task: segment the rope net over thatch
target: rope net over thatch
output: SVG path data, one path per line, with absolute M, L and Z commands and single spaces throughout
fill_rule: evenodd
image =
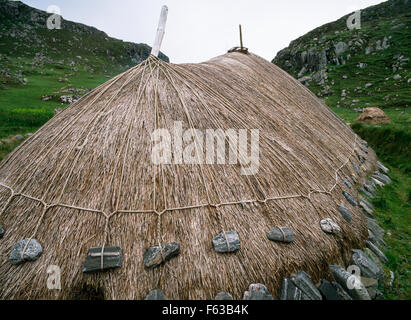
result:
M 358 182 L 375 166 L 376 158 L 372 150 L 366 155 L 362 153 L 360 140 L 355 133 L 306 88 L 276 66 L 252 54 L 233 52 L 199 64 L 171 65 L 151 56 L 146 61 L 108 81 L 57 115 L 0 163 L 0 223 L 6 231 L 0 242 L 0 299 L 58 299 L 75 298 L 77 290 L 85 286 L 99 290 L 106 299 L 143 299 L 152 289 L 161 288 L 168 299 L 213 299 L 218 292 L 225 291 L 240 299 L 251 283 L 263 283 L 275 295 L 283 278 L 303 268 L 317 282 L 330 263 L 347 263 L 352 248 L 361 247 L 368 235 L 366 224 L 359 207 L 351 206 L 342 192 L 349 192 L 355 197 L 357 192 L 340 181 L 344 177 Z M 158 128 L 173 130 L 174 121 L 183 121 L 183 129 L 258 129 L 260 134 L 260 160 L 258 173 L 249 176 L 241 174 L 240 165 L 176 164 L 154 165 L 151 160 L 152 150 L 151 133 Z M 82 272 L 82 265 L 90 247 L 119 246 L 122 250 L 123 267 L 105 272 L 86 274 Z M 8 255 L 15 243 L 26 238 L 35 238 L 43 246 L 43 254 L 35 261 L 12 266 Z M 144 267 L 143 254 L 150 246 L 178 242 L 182 249 L 178 256 L 152 270 Z M 214 250 L 212 240 L 218 233 L 235 229 L 241 242 L 241 249 L 233 253 L 221 254 Z M 293 230 L 295 240 L 288 244 L 270 241 L 265 233 L 276 226 L 285 226 Z M 47 285 L 47 269 L 51 264 L 61 267 L 61 290 L 48 290 Z M 342 232 L 333 235 L 322 232 L 320 221 L 329 217 L 340 226 Z M 353 214 L 351 222 L 345 221 L 337 208 L 343 202 Z M 360 175 L 355 169 L 356 165 L 362 169 Z

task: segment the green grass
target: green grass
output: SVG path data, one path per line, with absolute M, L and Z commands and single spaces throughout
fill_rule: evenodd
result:
M 42 96 L 47 95 L 52 95 L 56 92 L 65 87 L 70 86 L 74 88 L 87 88 L 91 89 L 108 80 L 106 76 L 102 74 L 91 74 L 83 70 L 78 72 L 72 76 L 67 76 L 68 74 L 64 67 L 57 69 L 55 65 L 48 65 L 40 69 L 25 71 L 25 76 L 28 80 L 28 85 L 19 84 L 0 87 L 0 139 L 12 135 L 31 132 L 35 131 L 46 122 L 53 117 L 55 108 L 63 108 L 68 105 L 63 104 L 58 101 L 58 96 L 63 94 L 57 94 L 55 99 L 47 101 L 42 101 Z M 66 79 L 67 77 L 68 81 L 59 82 L 59 79 Z
M 385 240 L 388 248 L 384 251 L 389 260 L 385 271 L 392 270 L 396 278 L 392 287 L 384 286 L 382 288 L 385 299 L 411 299 L 410 252 L 411 198 L 411 133 L 409 129 L 410 122 L 404 122 L 405 117 L 403 113 L 392 110 L 387 113 L 391 116 L 392 124 L 376 125 L 368 125 L 357 123 L 352 124 L 353 130 L 369 143 L 376 152 L 380 160 L 390 169 L 390 173 L 393 183 L 380 190 L 378 194 L 373 200 L 375 210 L 374 214 L 379 223 L 386 231 Z M 346 121 L 351 122 L 355 116 L 352 110 L 336 110 Z

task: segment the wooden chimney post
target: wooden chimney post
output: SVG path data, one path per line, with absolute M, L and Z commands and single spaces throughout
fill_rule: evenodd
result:
M 160 17 L 159 23 L 155 40 L 152 50 L 151 54 L 157 57 L 158 57 L 165 32 L 165 28 L 167 20 L 168 11 L 168 7 L 163 5 Z

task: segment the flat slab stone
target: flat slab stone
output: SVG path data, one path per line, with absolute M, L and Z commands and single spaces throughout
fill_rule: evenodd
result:
M 371 177 L 370 180 L 377 186 L 381 188 L 383 188 L 385 184 L 378 180 L 373 177 Z
M 384 166 L 381 162 L 377 162 L 377 166 L 379 170 L 383 173 L 388 174 L 389 170 L 389 169 Z
M 364 156 L 360 155 L 359 154 L 358 158 L 361 163 L 365 163 L 366 162 L 366 158 Z
M 284 278 L 282 282 L 282 285 L 280 293 L 280 300 L 303 300 L 303 295 L 301 290 L 296 286 L 294 284 L 290 279 L 286 278 Z
M 374 197 L 370 192 L 366 191 L 363 187 L 360 187 L 358 188 L 359 192 L 360 192 L 368 198 L 371 199 L 375 198 Z
M 219 292 L 215 298 L 215 300 L 222 300 L 220 301 L 229 300 L 234 300 L 232 296 L 230 296 L 232 295 L 226 292 L 220 292 L 220 294 Z
M 372 233 L 375 237 L 377 241 L 376 245 L 380 247 L 382 246 L 381 245 L 377 243 L 381 243 L 385 242 L 383 240 L 385 234 L 385 230 L 379 226 L 378 221 L 372 218 L 367 218 L 367 224 L 368 228 Z M 385 245 L 384 245 L 381 247 L 385 247 Z
M 145 252 L 143 256 L 144 265 L 148 268 L 154 268 L 158 266 L 176 256 L 180 254 L 180 244 L 175 242 L 174 242 L 163 245 L 161 247 L 158 245 L 149 247 Z
M 275 227 L 266 233 L 267 237 L 267 238 L 272 241 L 283 242 L 290 243 L 294 241 L 294 235 L 290 228 L 286 227 Z
M 349 188 L 353 187 L 352 186 L 352 185 L 349 181 L 348 179 L 343 177 L 342 179 L 341 177 L 342 182 Z
M 370 258 L 361 250 L 357 249 L 353 249 L 355 250 L 352 250 L 351 263 L 359 267 L 361 271 L 361 277 L 369 278 L 378 280 L 382 280 L 384 276 L 383 270 Z
M 330 265 L 330 269 L 333 276 L 337 283 L 340 284 L 343 289 L 355 300 L 371 300 L 371 299 L 367 290 L 364 285 L 360 282 L 358 282 L 356 286 L 351 289 L 348 288 L 349 278 L 354 275 L 349 273 L 343 268 L 341 266 L 335 265 Z
M 339 284 L 334 282 L 332 283 L 326 280 L 327 279 L 322 279 L 321 282 L 320 286 L 318 288 L 325 300 L 352 300 L 352 299 L 344 290 Z
M 273 296 L 269 293 L 265 285 L 261 284 L 251 284 L 248 292 L 247 290 L 244 294 L 243 300 L 274 300 Z
M 339 211 L 343 217 L 347 222 L 351 222 L 352 218 L 352 216 L 351 212 L 347 209 L 341 204 L 338 208 Z
M 362 249 L 366 255 L 370 257 L 373 262 L 374 262 L 381 268 L 383 267 L 383 263 L 380 260 L 370 249 L 366 247 Z
M 355 163 L 353 161 L 352 165 L 354 170 L 357 174 L 358 175 L 362 174 L 361 173 L 360 167 Z
M 213 239 L 213 244 L 215 251 L 221 253 L 225 253 L 234 252 L 240 249 L 240 240 L 237 232 L 235 231 L 227 231 L 219 234 Z
M 384 264 L 388 263 L 388 259 L 384 253 L 373 243 L 371 241 L 367 240 L 366 243 L 366 247 L 370 249 L 378 258 L 383 264 Z
M 5 231 L 4 229 L 0 224 L 0 239 L 2 239 L 4 235 Z
M 110 247 L 104 247 L 104 250 L 102 254 L 102 247 L 94 247 L 89 249 L 88 254 L 83 264 L 82 269 L 83 273 L 89 273 L 100 272 L 121 267 L 122 265 L 122 252 L 121 247 L 117 246 Z M 103 259 L 101 258 L 103 254 Z
M 320 224 L 323 231 L 330 234 L 337 234 L 342 231 L 341 230 L 341 229 L 332 219 L 328 218 L 320 221 Z
M 359 206 L 360 204 L 360 206 L 363 210 L 368 216 L 373 217 L 373 209 L 369 206 L 367 201 L 363 200 L 360 200 Z
M 299 288 L 308 300 L 322 300 L 322 298 L 321 294 L 318 289 L 317 289 L 313 283 L 311 278 L 307 273 L 303 271 L 299 271 L 296 276 L 291 277 L 291 281 L 293 282 L 295 286 Z
M 164 295 L 161 289 L 157 289 L 150 291 L 150 293 L 146 296 L 145 300 L 167 300 Z
M 348 294 L 340 284 L 336 282 L 332 282 L 332 284 L 336 289 L 338 294 L 341 298 L 341 300 L 352 300 L 351 296 Z
M 344 196 L 347 200 L 352 206 L 357 206 L 358 204 L 356 200 L 347 192 L 344 191 L 343 194 Z
M 22 263 L 26 261 L 34 261 L 38 259 L 42 253 L 43 249 L 40 243 L 35 239 L 25 239 L 18 242 L 13 246 L 9 256 L 9 260 L 12 264 L 17 265 Z M 26 249 L 22 258 L 23 251 L 26 246 Z
M 379 172 L 380 171 L 376 171 L 373 176 L 375 178 L 386 184 L 388 184 L 392 183 L 392 182 L 391 178 L 384 174 Z
M 374 184 L 370 183 L 372 182 L 366 181 L 363 185 L 365 190 L 369 192 L 373 195 L 375 195 L 377 192 L 375 188 Z
M 384 240 L 382 240 L 373 233 L 371 229 L 368 229 L 369 235 L 368 240 L 373 243 L 377 246 L 381 248 L 386 248 L 386 244 Z
M 358 197 L 360 201 L 367 205 L 367 207 L 371 209 L 372 210 L 374 210 L 374 206 L 368 201 L 363 197 L 360 194 L 359 197 Z
M 362 150 L 361 151 L 365 153 L 366 154 L 368 154 L 369 153 L 367 149 L 364 147 L 360 149 Z

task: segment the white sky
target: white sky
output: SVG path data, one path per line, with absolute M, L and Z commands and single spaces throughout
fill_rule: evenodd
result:
M 62 15 L 65 19 L 93 26 L 107 33 L 109 36 L 131 42 L 153 44 L 162 5 L 167 5 L 169 9 L 168 19 L 165 37 L 161 50 L 170 57 L 171 62 L 175 63 L 192 62 L 200 62 L 225 53 L 228 49 L 239 45 L 239 36 L 238 25 L 242 23 L 244 44 L 251 51 L 271 61 L 278 51 L 288 46 L 291 41 L 319 26 L 336 20 L 344 15 L 363 8 L 383 2 L 379 0 L 115 0 L 22 0 L 28 5 L 44 10 L 50 5 L 56 5 L 60 7 Z

